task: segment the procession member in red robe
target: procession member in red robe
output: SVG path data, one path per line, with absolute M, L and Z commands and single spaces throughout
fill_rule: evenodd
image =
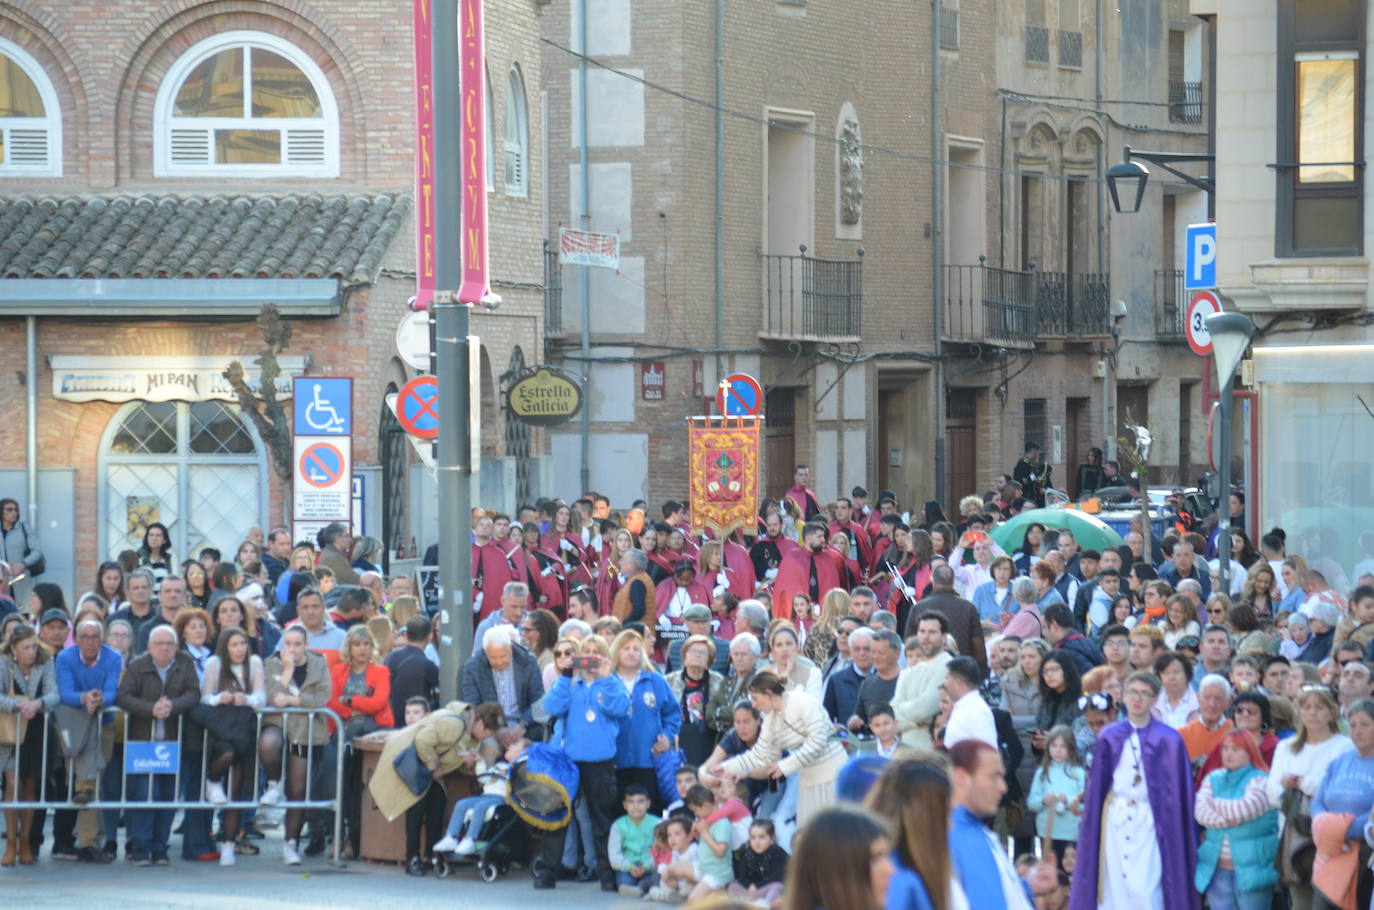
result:
M 671 530 L 665 523 L 658 522 L 651 524 L 646 524 L 640 536 L 641 549 L 645 551 L 648 561 L 648 571 L 656 585 L 672 577 L 674 570 L 674 564 L 670 554 L 667 550 L 667 540 Z
M 695 542 L 685 526 L 670 528 L 667 539 L 666 549 L 669 560 L 675 564 L 684 559 L 696 561 L 700 551 L 699 545 Z
M 870 535 L 854 518 L 853 507 L 850 499 L 842 498 L 836 502 L 834 518 L 829 524 L 829 534 L 832 538 L 838 532 L 843 532 L 851 541 L 850 554 L 862 567 L 871 566 L 873 556 Z
M 561 560 L 558 555 L 539 546 L 540 533 L 537 523 L 531 522 L 523 526 L 521 548 L 514 553 L 511 560 L 516 580 L 524 582 L 529 586 L 531 594 L 531 609 L 549 609 L 561 619 L 565 618 L 568 587 Z
M 733 584 L 731 591 L 741 599 L 753 598 L 757 580 L 753 563 L 748 549 L 740 542 L 741 536 L 740 532 L 736 531 L 722 543 L 725 563 L 733 574 Z
M 597 580 L 596 587 L 600 615 L 611 615 L 612 604 L 623 583 L 623 577 L 627 571 L 625 564 L 625 554 L 637 546 L 632 533 L 626 529 L 621 528 L 608 538 L 610 549 L 602 561 Z
M 906 551 L 900 564 L 896 566 L 898 575 L 893 579 L 893 589 L 886 609 L 898 617 L 898 629 L 905 629 L 906 616 L 914 603 L 924 598 L 926 590 L 930 587 L 933 568 L 934 549 L 929 533 L 916 529 L 909 532 L 906 539 Z
M 794 486 L 785 493 L 785 498 L 790 499 L 797 507 L 803 519 L 808 522 L 822 513 L 822 508 L 817 497 L 806 485 L 809 481 L 809 468 L 805 465 L 797 465 L 794 472 Z
M 773 513 L 766 518 L 766 533 L 758 538 L 749 552 L 757 583 L 764 585 L 771 585 L 786 554 L 800 548 L 797 543 L 783 536 L 781 514 Z
M 819 603 L 825 592 L 841 585 L 837 554 L 827 548 L 826 524 L 818 521 L 807 524 L 803 530 L 803 545 L 785 554 L 773 585 L 773 612 L 775 618 L 802 619 L 793 615 L 792 599 L 798 595 L 804 595 L 813 603 Z
M 878 503 L 878 508 L 869 513 L 865 527 L 871 539 L 882 533 L 881 524 L 883 517 L 887 515 L 895 515 L 900 517 L 895 498 L 890 491 L 884 491 L 880 496 Z
M 503 550 L 493 538 L 494 526 L 492 518 L 484 516 L 477 520 L 473 533 L 471 565 L 473 574 L 472 597 L 473 610 L 481 621 L 501 607 L 500 600 L 505 583 L 515 579 L 515 574 Z
M 661 628 L 682 626 L 681 612 L 693 604 L 701 604 L 709 607 L 712 601 L 712 595 L 706 584 L 698 580 L 695 565 L 686 559 L 675 565 L 673 575 L 656 586 L 657 625 Z
M 569 506 L 560 504 L 555 510 L 551 524 L 541 538 L 541 546 L 544 550 L 558 555 L 564 564 L 564 574 L 570 585 L 583 584 L 591 585 L 593 581 L 592 567 L 593 563 L 592 555 L 584 545 L 581 534 L 572 528 L 572 513 Z
M 837 571 L 840 577 L 840 585 L 844 590 L 849 591 L 863 583 L 863 572 L 858 561 L 852 558 L 849 554 L 853 552 L 853 545 L 849 537 L 843 533 L 838 531 L 830 535 L 828 549 L 835 557 Z
M 745 562 L 749 567 L 746 576 L 740 577 L 735 569 L 724 563 L 723 546 L 719 540 L 710 540 L 703 543 L 698 562 L 698 577 L 711 594 L 713 598 L 723 592 L 734 593 L 736 597 L 753 596 L 753 574 L 752 565 L 745 555 Z M 747 589 L 748 594 L 740 594 Z

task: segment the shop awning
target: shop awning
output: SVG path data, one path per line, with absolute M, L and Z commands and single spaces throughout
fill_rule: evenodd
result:
M 213 318 L 254 315 L 265 302 L 275 303 L 285 315 L 326 316 L 341 313 L 345 290 L 375 283 L 387 248 L 405 222 L 412 201 L 409 193 L 392 194 L 164 195 L 0 198 L 0 315 Z

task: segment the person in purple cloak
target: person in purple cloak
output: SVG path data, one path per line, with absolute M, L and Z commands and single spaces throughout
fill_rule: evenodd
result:
M 1196 830 L 1193 821 L 1194 792 L 1187 750 L 1178 732 L 1152 717 L 1151 710 L 1162 688 L 1159 679 L 1146 670 L 1130 674 L 1123 689 L 1127 718 L 1103 729 L 1098 737 L 1084 799 L 1077 863 L 1073 878 L 1069 910 L 1201 910 L 1200 896 L 1192 885 L 1197 856 Z

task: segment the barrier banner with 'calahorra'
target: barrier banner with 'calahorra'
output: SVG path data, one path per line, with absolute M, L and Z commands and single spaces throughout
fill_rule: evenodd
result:
M 762 423 L 760 418 L 713 417 L 689 418 L 689 476 L 691 517 L 694 529 L 710 529 L 723 537 L 741 527 L 753 529 L 759 509 L 760 461 L 760 434 Z

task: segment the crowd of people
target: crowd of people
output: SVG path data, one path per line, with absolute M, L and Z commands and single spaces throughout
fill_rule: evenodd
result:
M 9 581 L 35 568 L 29 537 L 0 564 L 0 763 L 6 802 L 70 800 L 52 814 L 52 857 L 112 862 L 124 827 L 124 856 L 136 865 L 167 863 L 174 810 L 82 809 L 93 802 L 183 799 L 182 858 L 230 863 L 251 852 L 283 804 L 283 862 L 324 852 L 334 831 L 327 815 L 293 804 L 340 793 L 345 854 L 359 855 L 364 776 L 354 738 L 395 728 L 368 789 L 388 819 L 405 817 L 406 871 L 416 876 L 483 853 L 491 814 L 509 800 L 513 767 L 544 747 L 560 752 L 576 780 L 566 826 L 526 830 L 537 889 L 576 879 L 640 900 L 799 908 L 1201 907 L 1369 907 L 1374 775 L 1374 559 L 1343 567 L 1327 555 L 1288 553 L 1281 528 L 1252 545 L 1244 529 L 1244 496 L 1232 494 L 1230 534 L 1186 513 L 1160 540 L 1137 523 L 1117 547 L 1083 548 L 1070 529 L 1032 521 L 1009 553 L 988 532 L 1036 502 L 1021 494 L 1044 475 L 1035 464 L 946 517 L 935 501 L 905 512 L 890 493 L 820 502 L 799 465 L 792 490 L 762 506 L 757 526 L 723 536 L 693 532 L 684 503 L 613 511 L 605 496 L 542 501 L 507 515 L 476 509 L 471 519 L 475 640 L 458 677 L 459 702 L 440 706 L 436 573 L 386 578 L 376 563 L 381 543 L 332 525 L 308 542 L 251 528 L 231 561 L 210 549 L 177 564 L 166 527 L 148 526 L 143 547 L 99 566 L 92 588 L 70 607 L 60 586 Z M 119 751 L 125 742 L 180 739 L 194 773 L 121 777 Z M 44 810 L 7 809 L 5 865 L 34 862 L 44 841 Z M 288 708 L 329 708 L 344 725 L 336 739 L 325 724 Z M 127 716 L 127 729 L 107 722 L 111 705 Z M 332 774 L 341 741 L 343 776 Z

